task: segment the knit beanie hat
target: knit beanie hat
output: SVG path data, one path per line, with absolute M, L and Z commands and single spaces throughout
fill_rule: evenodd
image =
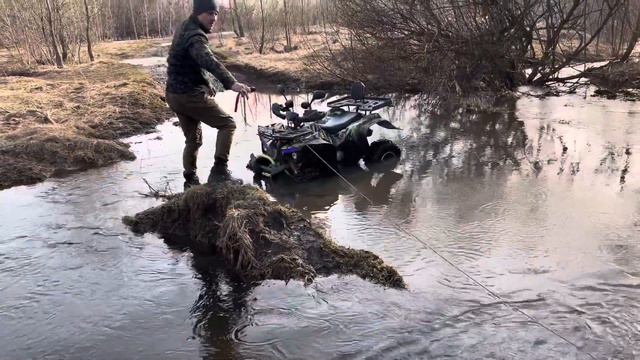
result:
M 193 5 L 193 14 L 197 16 L 203 13 L 211 11 L 218 11 L 218 5 L 216 0 L 194 0 Z

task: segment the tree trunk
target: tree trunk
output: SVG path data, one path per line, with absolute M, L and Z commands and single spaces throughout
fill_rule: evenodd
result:
M 640 8 L 638 11 L 638 15 L 637 19 L 635 23 L 635 27 L 631 36 L 631 38 L 624 53 L 623 54 L 620 59 L 621 62 L 626 62 L 630 57 L 640 37 Z
M 263 54 L 265 42 L 265 22 L 264 9 L 263 0 L 260 0 L 261 21 L 261 37 L 259 49 L 259 54 Z
M 63 68 L 64 64 L 58 47 L 56 39 L 54 26 L 52 12 L 52 8 L 49 0 L 45 0 L 46 7 L 47 11 L 47 19 L 49 27 L 51 41 L 52 43 L 52 48 L 55 58 L 55 63 L 58 68 Z
M 233 12 L 232 18 L 234 18 L 238 31 L 238 36 L 240 37 L 244 37 L 245 35 L 244 30 L 241 19 L 239 15 L 239 13 L 237 5 L 237 0 L 233 0 L 233 5 L 232 14 Z
M 57 3 L 55 0 L 53 4 L 54 8 L 54 13 L 56 18 L 53 22 L 57 24 L 57 34 L 60 44 L 61 54 L 63 62 L 66 63 L 68 59 L 69 55 L 69 46 L 65 34 L 61 8 L 64 5 Z
M 90 33 L 90 28 L 91 21 L 89 9 L 88 5 L 87 0 L 83 0 L 84 4 L 85 11 L 86 27 L 86 32 L 87 50 L 90 61 L 92 62 L 95 60 L 94 57 L 92 49 L 92 45 Z
M 145 25 L 145 29 L 146 37 L 149 38 L 149 20 L 148 11 L 147 0 L 144 0 L 143 3 L 144 9 Z
M 308 31 L 306 27 L 305 12 L 305 1 L 303 0 L 301 0 L 301 21 L 302 33 L 308 33 Z
M 115 38 L 114 37 L 114 29 L 113 16 L 112 5 L 111 0 L 109 0 L 108 3 L 109 25 L 110 29 L 109 30 L 109 34 L 111 34 L 111 39 Z
M 173 30 L 172 26 L 173 20 L 173 8 L 171 5 L 171 3 L 169 3 L 169 16 L 168 29 L 167 33 L 170 35 L 172 34 L 172 30 Z
M 290 51 L 292 48 L 291 39 L 290 28 L 288 12 L 287 4 L 287 0 L 283 0 L 284 4 L 284 16 L 285 30 L 286 46 L 285 51 Z
M 161 17 L 160 1 L 158 0 L 156 0 L 157 16 L 157 35 L 160 37 L 162 37 Z
M 44 15 L 41 18 L 41 31 L 43 36 L 43 40 L 44 38 L 46 43 L 49 38 L 46 28 L 46 23 Z M 55 61 L 55 56 L 53 55 L 53 51 L 50 45 L 45 48 L 49 51 L 47 51 L 48 60 L 52 60 Z M 27 43 L 26 46 L 31 49 L 31 44 Z M 34 53 L 33 55 L 32 53 L 32 57 L 37 60 Z
M 132 0 L 129 0 L 129 6 L 131 18 L 131 20 L 134 32 L 135 39 L 137 40 L 139 39 L 137 31 L 135 18 L 133 10 Z

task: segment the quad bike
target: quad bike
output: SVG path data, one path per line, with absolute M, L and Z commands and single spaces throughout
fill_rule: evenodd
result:
M 338 165 L 347 166 L 356 165 L 362 158 L 368 167 L 378 163 L 383 163 L 395 167 L 402 151 L 391 140 L 380 140 L 369 143 L 368 139 L 372 134 L 371 126 L 376 125 L 389 129 L 400 130 L 374 111 L 393 105 L 390 98 L 366 97 L 364 84 L 359 83 L 352 86 L 351 95 L 327 103 L 329 110 L 325 112 L 312 109 L 312 102 L 326 98 L 326 92 L 314 91 L 311 102 L 302 102 L 301 107 L 305 110 L 302 116 L 293 111 L 294 104 L 292 100 L 287 99 L 284 89 L 279 90 L 285 98 L 285 105 L 274 103 L 271 108 L 273 114 L 287 122 L 283 123 L 276 123 L 266 126 L 259 126 L 258 133 L 262 147 L 262 154 L 256 155 L 252 154 L 247 167 L 259 176 L 274 177 L 281 173 L 286 173 L 297 181 L 304 181 L 337 171 Z

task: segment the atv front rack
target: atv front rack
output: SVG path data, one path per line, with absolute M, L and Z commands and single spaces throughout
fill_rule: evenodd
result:
M 365 112 L 370 112 L 384 108 L 392 105 L 392 100 L 388 98 L 374 97 L 364 97 L 363 99 L 359 100 L 354 99 L 352 96 L 346 96 L 333 101 L 327 103 L 327 106 L 331 108 L 341 108 L 349 106 L 357 107 L 357 110 Z
M 309 128 L 303 128 L 293 129 L 289 127 L 284 126 L 281 124 L 274 124 L 267 126 L 258 126 L 258 134 L 263 138 L 269 140 L 286 140 L 290 141 L 313 134 L 313 131 Z

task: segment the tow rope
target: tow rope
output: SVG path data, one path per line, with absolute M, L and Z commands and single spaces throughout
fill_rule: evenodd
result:
M 240 93 L 239 92 L 236 96 L 234 111 L 237 114 L 239 105 L 241 97 L 242 99 L 242 115 L 245 125 L 248 125 L 247 118 L 247 114 L 246 109 L 247 109 L 246 105 L 247 99 Z

